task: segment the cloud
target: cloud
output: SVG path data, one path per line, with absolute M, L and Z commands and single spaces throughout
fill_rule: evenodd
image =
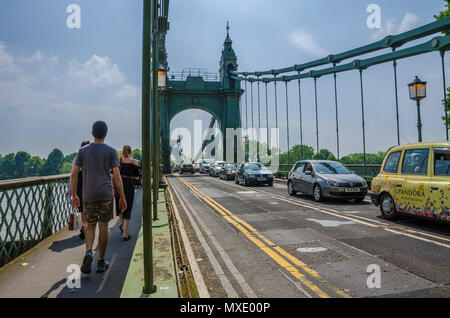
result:
M 112 64 L 108 57 L 101 57 L 94 54 L 90 59 L 84 63 L 80 63 L 78 60 L 74 59 L 69 63 L 69 68 L 67 75 L 69 78 L 77 81 L 82 80 L 86 87 L 90 87 L 94 89 L 109 86 L 116 86 L 125 83 L 125 77 L 123 73 L 121 73 L 117 64 Z
M 296 29 L 292 31 L 289 35 L 289 39 L 292 44 L 299 50 L 315 57 L 323 57 L 327 55 L 327 51 L 318 45 L 310 34 L 304 31 Z
M 51 57 L 38 50 L 29 57 L 14 56 L 7 53 L 7 46 L 0 42 L 0 114 L 0 126 L 4 132 L 15 131 L 20 133 L 11 134 L 8 138 L 0 138 L 0 149 L 4 152 L 13 152 L 22 149 L 34 154 L 45 156 L 52 148 L 59 147 L 65 154 L 75 151 L 81 139 L 89 138 L 90 125 L 96 120 L 101 119 L 106 121 L 110 127 L 110 139 L 111 145 L 119 147 L 124 144 L 140 146 L 140 99 L 139 88 L 127 81 L 126 76 L 107 56 L 92 55 L 88 60 L 80 61 L 73 59 L 68 63 L 64 63 L 56 56 Z
M 377 32 L 372 35 L 372 40 L 378 40 L 383 38 L 389 35 L 394 35 L 402 33 L 408 31 L 417 26 L 419 19 L 417 15 L 413 13 L 407 12 L 400 23 L 401 24 L 397 24 L 395 19 L 389 19 Z
M 17 71 L 14 61 L 13 57 L 6 52 L 6 47 L 4 43 L 0 41 L 0 74 L 3 73 L 7 73 Z

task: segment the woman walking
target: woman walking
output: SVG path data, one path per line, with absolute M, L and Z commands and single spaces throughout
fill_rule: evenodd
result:
M 128 144 L 123 147 L 122 155 L 120 159 L 120 171 L 123 183 L 124 189 L 127 205 L 127 209 L 122 213 L 118 208 L 116 212 L 120 219 L 121 224 L 119 228 L 123 233 L 123 240 L 127 241 L 131 239 L 131 237 L 128 233 L 128 229 L 130 220 L 131 213 L 133 205 L 136 181 L 139 176 L 140 165 L 138 161 L 131 157 L 132 151 L 131 147 Z M 118 198 L 116 198 L 116 206 L 118 206 Z
M 82 214 L 83 212 L 83 203 L 82 199 L 83 197 L 82 192 L 83 178 L 82 174 L 82 170 L 80 169 L 78 176 L 77 191 L 77 195 L 80 199 L 80 205 L 78 209 L 78 212 Z M 83 221 L 81 228 L 80 229 L 80 233 L 79 235 L 80 239 L 85 239 L 85 234 L 84 232 L 86 225 Z M 90 141 L 82 141 L 80 149 L 90 144 Z M 69 185 L 69 196 L 71 192 Z M 75 163 L 75 158 L 74 161 Z

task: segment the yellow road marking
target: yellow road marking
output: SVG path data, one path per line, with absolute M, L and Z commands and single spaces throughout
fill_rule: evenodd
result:
M 329 298 L 329 296 L 318 287 L 311 282 L 293 266 L 274 251 L 271 247 L 287 258 L 310 275 L 326 285 L 340 296 L 351 298 L 347 294 L 334 286 L 322 278 L 320 276 L 317 272 L 311 269 L 305 264 L 298 259 L 281 248 L 266 238 L 250 225 L 236 216 L 214 200 L 200 192 L 197 188 L 181 178 L 176 177 L 196 194 L 223 216 L 229 223 L 233 225 L 239 230 L 250 240 L 275 261 L 316 294 L 320 297 L 325 298 Z M 255 237 L 255 235 L 269 245 L 268 246 Z

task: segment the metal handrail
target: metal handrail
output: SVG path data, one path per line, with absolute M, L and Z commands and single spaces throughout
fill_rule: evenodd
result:
M 37 177 L 3 181 L 0 182 L 0 267 L 6 264 L 54 233 L 60 230 L 66 226 L 68 222 L 68 218 L 71 208 L 67 200 L 66 195 L 69 184 L 70 175 L 68 174 L 53 176 Z

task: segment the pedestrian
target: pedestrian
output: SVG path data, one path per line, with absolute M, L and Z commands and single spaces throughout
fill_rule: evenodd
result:
M 82 214 L 83 212 L 83 205 L 82 186 L 82 179 L 83 181 L 82 174 L 82 170 L 81 168 L 78 174 L 77 190 L 77 194 L 80 200 L 80 205 L 78 209 L 78 212 Z M 80 239 L 85 239 L 85 235 L 86 223 L 82 221 L 82 224 L 79 235 Z M 83 141 L 81 144 L 80 149 L 90 144 L 90 141 Z M 73 163 L 72 166 L 74 165 L 76 158 L 75 158 Z
M 111 168 L 113 172 L 114 183 L 118 190 L 120 197 L 118 207 L 121 211 L 125 211 L 127 207 L 124 191 L 119 169 L 119 162 L 116 150 L 104 143 L 107 134 L 108 128 L 105 122 L 101 121 L 96 121 L 92 127 L 92 134 L 94 138 L 94 142 L 80 149 L 75 161 L 72 171 L 71 178 L 72 200 L 72 208 L 80 208 L 80 199 L 76 192 L 78 181 L 78 175 L 81 168 L 83 172 L 83 182 L 82 186 L 83 202 L 83 212 L 82 216 L 83 222 L 87 223 L 85 234 L 86 251 L 81 268 L 81 272 L 87 274 L 91 273 L 91 267 L 93 259 L 93 254 L 92 250 L 97 224 L 99 228 L 99 233 L 97 271 L 98 273 L 106 271 L 109 266 L 109 262 L 105 260 L 105 256 L 108 240 L 108 223 L 113 217 L 113 204 L 114 200 L 113 187 L 110 176 Z
M 123 182 L 124 191 L 126 199 L 127 205 L 127 209 L 123 212 L 119 210 L 116 212 L 120 219 L 121 225 L 119 227 L 123 234 L 123 241 L 127 241 L 131 239 L 131 237 L 128 233 L 128 228 L 129 226 L 131 213 L 133 205 L 135 191 L 135 187 L 139 177 L 140 171 L 140 166 L 139 162 L 135 159 L 131 157 L 132 153 L 132 149 L 128 144 L 123 147 L 122 155 L 120 158 L 120 172 Z M 120 199 L 116 196 L 116 205 L 117 207 Z

